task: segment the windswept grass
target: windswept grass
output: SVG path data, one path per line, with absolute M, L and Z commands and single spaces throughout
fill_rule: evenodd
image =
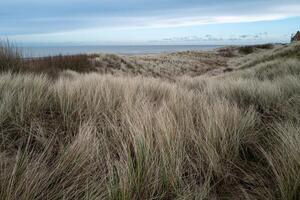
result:
M 22 51 L 22 49 L 17 47 L 9 41 L 0 41 L 0 71 L 2 72 L 6 71 L 7 72 L 9 71 L 13 73 L 18 73 L 20 72 L 25 73 L 46 74 L 52 77 L 57 78 L 62 71 L 66 70 L 70 70 L 81 73 L 88 72 L 96 71 L 95 64 L 91 61 L 98 55 L 83 55 L 85 54 L 62 56 L 63 55 L 34 58 L 24 58 Z
M 300 43 L 298 42 L 299 43 L 294 43 L 287 46 L 281 46 L 272 50 L 263 52 L 262 54 L 261 52 L 254 54 L 250 54 L 250 55 L 246 57 L 241 59 L 241 64 L 240 68 L 243 69 L 250 68 L 255 66 L 258 64 L 266 62 L 271 61 L 278 58 L 279 59 L 283 60 L 287 59 L 292 58 L 300 59 Z
M 151 199 L 277 199 L 294 200 L 299 198 L 300 190 L 300 90 L 299 61 L 295 58 L 282 60 L 278 56 L 273 60 L 259 64 L 247 69 L 235 71 L 218 77 L 178 77 L 171 81 L 141 76 L 133 77 L 106 75 L 95 73 L 80 74 L 70 70 L 61 72 L 59 77 L 55 80 L 50 79 L 48 75 L 3 72 L 0 77 L 0 199 Z
M 23 65 L 22 53 L 21 50 L 16 47 L 8 41 L 4 41 L 0 40 L 0 71 L 9 71 L 19 72 Z
M 28 59 L 26 62 L 27 65 L 24 71 L 31 72 L 38 74 L 47 74 L 51 76 L 52 77 L 58 77 L 62 71 L 66 70 L 70 70 L 81 73 L 90 72 L 96 71 L 95 66 L 91 61 L 95 56 L 96 55 L 86 55 L 82 54 L 82 55 L 78 54 L 80 55 L 71 55 L 61 56 L 63 55 L 45 57 Z
M 74 55 L 63 55 L 34 58 L 24 58 L 20 49 L 14 47 L 8 42 L 0 43 L 0 55 L 3 68 L 1 71 L 5 71 L 40 74 L 47 74 L 55 79 L 59 77 L 62 71 L 70 70 L 81 73 L 97 72 L 101 74 L 111 74 L 119 76 L 140 76 L 160 78 L 171 80 L 178 76 L 188 76 L 195 77 L 220 68 L 227 68 L 227 61 L 238 55 L 229 56 L 229 54 L 217 52 L 197 52 L 189 51 L 165 54 L 145 55 L 125 55 L 103 54 L 94 54 L 88 55 L 84 54 Z

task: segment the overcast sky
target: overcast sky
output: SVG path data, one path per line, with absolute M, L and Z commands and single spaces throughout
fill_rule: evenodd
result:
M 300 0 L 253 0 L 249 1 L 243 0 L 42 0 L 0 0 L 0 37 L 9 39 L 17 42 L 32 43 L 58 43 L 81 44 L 213 44 L 283 42 L 288 42 L 292 33 L 300 29 Z

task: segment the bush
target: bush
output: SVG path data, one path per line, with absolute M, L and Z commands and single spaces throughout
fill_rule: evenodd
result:
M 256 47 L 250 46 L 242 46 L 244 47 L 240 47 L 238 48 L 239 52 L 239 53 L 246 54 L 250 54 L 254 52 L 255 48 Z
M 254 45 L 253 47 L 261 49 L 270 49 L 274 48 L 274 45 L 272 44 L 263 44 L 259 45 Z

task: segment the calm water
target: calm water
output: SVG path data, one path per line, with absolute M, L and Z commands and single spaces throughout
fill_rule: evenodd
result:
M 22 49 L 25 57 L 39 57 L 59 55 L 59 54 L 64 55 L 80 54 L 85 53 L 85 54 L 98 53 L 104 53 L 127 54 L 154 54 L 168 52 L 174 52 L 192 50 L 213 50 L 222 46 L 212 45 L 154 45 L 152 46 L 51 46 L 45 47 L 47 46 L 39 47 L 23 47 Z

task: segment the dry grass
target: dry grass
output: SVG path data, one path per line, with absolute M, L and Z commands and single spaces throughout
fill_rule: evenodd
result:
M 288 45 L 281 45 L 269 51 L 259 52 L 252 54 L 249 55 L 240 59 L 238 63 L 239 67 L 242 69 L 250 68 L 257 65 L 258 64 L 273 60 L 277 58 L 281 59 L 282 60 L 290 58 L 293 58 L 300 59 L 300 43 L 293 43 L 293 44 L 286 46 Z
M 25 72 L 29 72 L 39 74 L 47 74 L 51 76 L 51 77 L 55 77 L 59 76 L 60 73 L 65 70 L 71 70 L 77 72 L 83 73 L 96 71 L 95 65 L 93 65 L 91 61 L 96 55 L 84 55 L 78 54 L 80 55 L 74 55 L 62 56 L 62 55 L 46 57 L 29 59 L 25 61 L 25 66 L 23 71 Z
M 75 55 L 61 56 L 63 55 L 45 57 L 35 58 L 24 58 L 23 55 L 22 50 L 13 44 L 8 41 L 0 41 L 0 72 L 9 71 L 15 73 L 21 72 L 25 73 L 46 74 L 54 78 L 58 77 L 61 72 L 65 70 L 70 70 L 83 73 L 88 72 L 96 71 L 95 64 L 91 61 L 98 55 L 87 55 L 83 54 Z
M 57 78 L 63 70 L 70 70 L 81 73 L 96 72 L 102 74 L 106 74 L 132 76 L 142 75 L 140 76 L 161 78 L 171 80 L 178 76 L 189 76 L 193 77 L 217 70 L 226 70 L 228 66 L 228 61 L 241 55 L 235 54 L 230 55 L 221 49 L 219 51 L 203 52 L 199 51 L 199 52 L 190 51 L 174 53 L 132 56 L 108 54 L 100 54 L 88 55 L 82 54 L 77 55 L 61 56 L 63 55 L 37 58 L 23 58 L 22 53 L 18 48 L 16 48 L 8 42 L 2 44 L 0 43 L 0 56 L 2 56 L 0 66 L 1 67 L 0 71 L 7 71 L 40 74 L 47 74 L 53 78 Z
M 1 41 L 0 39 L 0 71 L 7 71 L 9 70 L 14 72 L 18 72 L 23 65 L 22 52 L 16 47 L 8 41 Z
M 299 60 L 292 58 L 283 61 L 277 56 L 274 60 L 259 64 L 247 69 L 235 71 L 218 77 L 177 77 L 171 82 L 163 79 L 140 76 L 134 77 L 107 75 L 96 73 L 80 74 L 70 70 L 61 72 L 59 77 L 55 80 L 50 79 L 48 75 L 43 75 L 3 72 L 0 77 L 0 199 L 183 199 L 280 199 L 291 200 L 298 199 L 300 192 L 300 91 Z

